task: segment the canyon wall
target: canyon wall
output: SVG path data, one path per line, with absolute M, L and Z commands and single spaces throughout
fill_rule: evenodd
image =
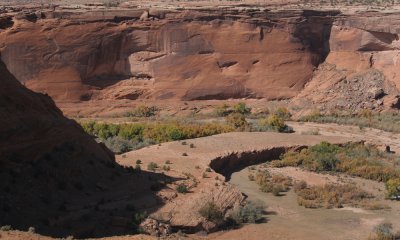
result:
M 66 237 L 72 235 L 80 238 L 97 237 L 135 233 L 137 229 L 132 220 L 133 209 L 127 210 L 126 205 L 140 205 L 135 201 L 142 201 L 140 207 L 145 207 L 150 204 L 153 209 L 160 205 L 159 200 L 155 193 L 149 190 L 151 184 L 155 184 L 161 178 L 165 181 L 167 177 L 154 173 L 134 173 L 132 169 L 122 167 L 115 162 L 114 155 L 104 146 L 97 143 L 91 136 L 87 135 L 75 121 L 65 118 L 50 97 L 29 90 L 22 86 L 0 61 L 0 131 L 0 226 L 10 225 L 13 229 L 27 231 L 31 226 L 38 233 L 56 237 Z
M 334 86 L 345 78 L 352 79 L 355 74 L 364 74 L 371 69 L 379 72 L 380 80 L 372 86 L 383 90 L 386 101 L 366 103 L 358 98 L 353 106 L 383 108 L 397 106 L 397 94 L 400 81 L 397 63 L 399 43 L 398 36 L 400 29 L 392 22 L 398 22 L 398 14 L 365 13 L 348 16 L 336 11 L 289 10 L 275 11 L 231 7 L 225 8 L 179 10 L 141 9 L 118 11 L 91 11 L 87 12 L 43 11 L 39 18 L 33 20 L 26 15 L 18 14 L 13 17 L 13 24 L 7 23 L 0 32 L 0 44 L 1 57 L 13 74 L 28 87 L 36 91 L 47 93 L 58 102 L 75 102 L 100 99 L 115 100 L 123 99 L 174 100 L 194 100 L 240 98 L 264 98 L 269 100 L 301 98 L 313 103 L 328 103 L 320 99 Z M 341 98 L 332 105 L 340 105 L 344 98 L 334 91 L 332 98 Z

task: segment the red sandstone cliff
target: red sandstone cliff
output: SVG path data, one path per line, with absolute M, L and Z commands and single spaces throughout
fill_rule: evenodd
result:
M 366 12 L 346 15 L 336 11 L 289 10 L 271 11 L 264 9 L 231 7 L 222 9 L 210 8 L 180 10 L 140 9 L 118 10 L 97 10 L 77 12 L 64 10 L 44 11 L 36 15 L 20 13 L 4 21 L 0 36 L 2 59 L 13 74 L 28 87 L 36 91 L 49 93 L 58 103 L 105 99 L 113 101 L 123 99 L 134 100 L 138 99 L 161 100 L 165 99 L 182 100 L 225 99 L 232 98 L 296 99 L 329 107 L 335 106 L 342 107 L 344 102 L 352 101 L 350 108 L 369 108 L 380 109 L 398 106 L 397 94 L 400 82 L 398 62 L 399 52 L 399 29 L 395 27 L 398 20 L 398 13 Z M 368 76 L 361 78 L 368 82 L 360 92 L 363 96 L 358 99 L 348 99 L 336 90 L 338 82 L 351 81 L 356 76 L 366 74 L 371 71 L 377 71 L 378 80 L 371 84 Z M 382 99 L 368 100 L 369 87 L 384 92 Z

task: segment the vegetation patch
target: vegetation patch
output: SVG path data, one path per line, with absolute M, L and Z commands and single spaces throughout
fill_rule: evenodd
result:
M 233 210 L 228 219 L 228 220 L 232 221 L 235 225 L 241 225 L 245 223 L 256 223 L 262 220 L 264 206 L 261 204 L 257 204 L 250 202 L 246 204 L 247 205 L 237 207 Z
M 298 196 L 297 199 L 299 205 L 308 208 L 335 208 L 333 207 L 339 208 L 346 204 L 354 206 L 359 206 L 361 202 L 367 199 L 373 198 L 373 196 L 354 185 L 350 184 L 341 185 L 337 184 L 327 184 L 323 186 L 307 186 L 306 182 L 297 183 L 294 189 Z
M 391 223 L 387 222 L 383 222 L 375 226 L 373 230 L 374 235 L 368 238 L 368 240 L 396 240 L 400 239 L 400 232 L 395 233 L 393 230 L 393 227 Z
M 163 122 L 141 123 L 117 124 L 102 123 L 91 121 L 81 123 L 81 125 L 86 132 L 96 137 L 108 147 L 116 153 L 122 153 L 144 147 L 153 144 L 171 141 L 202 137 L 223 133 L 234 131 L 234 128 L 226 124 L 218 123 L 194 123 L 172 122 L 165 123 Z
M 276 196 L 280 196 L 282 192 L 285 192 L 289 190 L 292 185 L 292 179 L 283 175 L 279 174 L 270 174 L 269 171 L 265 170 L 264 171 L 258 172 L 255 178 L 256 183 L 260 186 L 260 190 L 263 192 L 272 193 Z
M 201 209 L 200 207 L 199 213 L 200 215 L 209 221 L 216 223 L 223 221 L 224 216 L 222 212 L 218 206 L 213 202 L 207 202 Z
M 386 183 L 387 193 L 387 198 L 397 198 L 400 194 L 399 190 L 400 188 L 400 161 L 398 156 L 393 154 L 384 152 L 371 145 L 366 145 L 359 143 L 350 143 L 343 146 L 334 145 L 326 142 L 304 149 L 299 152 L 294 151 L 284 154 L 280 160 L 272 161 L 271 165 L 275 167 L 284 167 L 286 166 L 301 167 L 311 171 L 320 172 L 324 171 L 333 172 L 342 172 L 354 176 L 377 181 L 381 181 Z
M 397 112 L 373 113 L 369 110 L 365 110 L 358 113 L 336 112 L 332 112 L 328 114 L 324 114 L 317 110 L 315 110 L 309 114 L 304 116 L 299 119 L 299 121 L 307 122 L 328 123 L 333 123 L 359 126 L 361 130 L 362 128 L 369 127 L 391 132 L 400 133 L 400 125 L 398 124 L 400 121 L 400 114 Z

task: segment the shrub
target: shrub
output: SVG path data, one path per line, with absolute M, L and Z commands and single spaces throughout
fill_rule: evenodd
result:
M 141 124 L 124 124 L 120 126 L 120 130 L 118 134 L 121 138 L 129 140 L 133 140 L 142 141 L 143 139 L 143 135 L 145 130 L 145 126 Z
M 200 215 L 209 221 L 216 223 L 217 223 L 223 220 L 223 214 L 222 212 L 217 205 L 213 202 L 207 202 L 201 209 L 200 207 L 199 213 Z
M 245 103 L 241 102 L 236 104 L 233 107 L 233 112 L 236 113 L 243 114 L 241 115 L 246 115 L 251 113 L 251 108 L 247 107 Z
M 323 207 L 328 208 L 337 207 L 341 207 L 345 204 L 349 204 L 353 206 L 359 206 L 364 200 L 369 199 L 374 197 L 372 195 L 360 189 L 354 185 L 350 184 L 339 185 L 335 184 L 327 184 L 323 186 L 310 186 L 303 188 L 296 188 L 295 191 L 298 196 L 297 200 L 299 205 L 308 208 L 319 208 Z
M 181 154 L 183 155 L 181 156 L 187 156 L 189 155 L 185 152 Z
M 255 223 L 261 219 L 262 219 L 262 215 L 263 207 L 262 205 L 257 205 L 251 202 L 250 202 L 244 206 L 240 206 L 234 209 L 230 216 L 230 220 L 231 219 L 238 225 L 245 223 Z
M 152 162 L 150 162 L 147 167 L 147 169 L 151 171 L 155 171 L 158 167 L 158 165 L 156 163 Z
M 164 171 L 170 171 L 170 166 L 164 165 L 163 168 Z
M 3 225 L 5 226 L 1 226 L 0 229 L 2 231 L 9 231 L 13 230 L 11 226 L 9 225 Z
M 387 222 L 383 222 L 374 227 L 374 229 L 373 230 L 376 235 L 375 239 L 378 240 L 393 240 L 397 239 L 397 238 L 393 232 L 393 228 L 392 224 Z
M 244 115 L 240 113 L 233 113 L 226 117 L 226 120 L 227 124 L 238 130 L 244 131 L 249 125 Z
M 268 171 L 258 172 L 255 178 L 256 182 L 260 187 L 261 192 L 273 193 L 275 196 L 279 196 L 281 192 L 287 191 L 289 190 L 291 185 L 292 185 L 292 182 L 291 178 L 284 176 L 280 174 L 275 174 L 271 175 Z
M 283 119 L 278 116 L 274 114 L 270 114 L 266 120 L 260 122 L 260 125 L 268 128 L 274 131 L 283 132 L 285 131 L 287 127 Z
M 183 193 L 187 193 L 188 191 L 188 190 L 187 186 L 183 184 L 179 184 L 176 189 L 178 191 L 176 192 Z
M 387 196 L 389 198 L 391 198 L 400 199 L 400 178 L 396 178 L 394 179 L 390 179 L 386 182 Z
M 140 160 L 136 160 L 136 164 L 142 164 L 142 161 Z
M 141 167 L 138 163 L 137 165 L 136 163 L 135 170 L 140 171 L 141 171 Z
M 229 110 L 229 106 L 225 103 L 224 104 L 216 106 L 214 111 L 215 115 L 219 117 L 223 117 L 228 115 L 232 112 Z
M 307 183 L 303 180 L 301 181 L 295 182 L 293 186 L 294 191 L 299 191 L 304 189 L 307 188 Z
M 274 112 L 274 116 L 275 115 L 282 119 L 287 120 L 291 118 L 291 114 L 287 108 L 283 107 L 281 107 L 277 108 Z
M 149 107 L 144 105 L 140 105 L 136 107 L 131 111 L 126 114 L 127 117 L 149 117 L 154 116 L 157 111 L 157 108 L 153 106 L 151 107 Z
M 118 136 L 114 136 L 114 137 L 107 138 L 104 142 L 105 145 L 113 152 L 117 154 L 121 154 L 122 153 L 127 152 L 133 149 L 132 143 L 128 140 L 122 138 Z
M 171 161 L 170 160 L 166 160 L 165 164 L 171 164 Z
M 192 142 L 190 145 L 190 148 L 195 148 L 195 146 Z

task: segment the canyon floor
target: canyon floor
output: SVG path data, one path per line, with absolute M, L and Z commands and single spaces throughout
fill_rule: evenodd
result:
M 359 129 L 358 127 L 333 124 L 322 124 L 289 122 L 296 132 L 290 134 L 280 133 L 251 133 L 241 132 L 224 134 L 201 138 L 159 144 L 117 156 L 117 162 L 124 166 L 135 166 L 136 160 L 141 159 L 143 168 L 150 162 L 156 162 L 160 167 L 156 172 L 181 180 L 168 185 L 156 195 L 166 201 L 151 215 L 159 219 L 165 217 L 165 214 L 173 212 L 173 217 L 167 215 L 168 221 L 178 224 L 197 217 L 191 214 L 212 194 L 215 201 L 230 199 L 225 196 L 218 196 L 220 187 L 225 184 L 230 184 L 248 196 L 248 200 L 256 202 L 263 202 L 266 207 L 265 222 L 257 224 L 246 224 L 238 229 L 208 234 L 201 233 L 195 234 L 174 234 L 165 239 L 266 239 L 270 240 L 291 239 L 295 240 L 316 239 L 330 239 L 334 240 L 345 239 L 367 239 L 375 225 L 385 221 L 393 222 L 395 228 L 399 228 L 396 218 L 400 212 L 400 207 L 397 202 L 385 200 L 383 194 L 384 184 L 362 179 L 333 175 L 313 173 L 295 168 L 268 169 L 272 171 L 286 175 L 298 180 L 305 180 L 308 184 L 315 185 L 345 181 L 357 182 L 359 186 L 377 195 L 385 204 L 390 206 L 391 210 L 365 210 L 358 208 L 328 209 L 307 209 L 297 204 L 294 192 L 290 191 L 282 196 L 277 197 L 260 191 L 258 185 L 248 179 L 248 174 L 256 170 L 248 167 L 253 165 L 258 169 L 266 168 L 263 163 L 277 158 L 269 153 L 277 148 L 287 149 L 317 144 L 322 141 L 338 143 L 365 141 L 372 144 L 381 145 L 389 144 L 395 152 L 400 150 L 397 140 L 400 135 L 373 129 Z M 17 231 L 0 231 L 0 239 L 52 239 L 37 234 Z M 174 187 L 181 182 L 191 186 L 189 193 L 183 194 L 176 194 Z M 152 236 L 136 235 L 130 236 L 110 237 L 105 239 L 152 239 Z M 162 171 L 161 166 L 169 159 L 170 171 Z M 213 170 L 204 171 L 209 166 L 220 171 L 225 170 L 225 177 Z M 310 135 L 315 129 L 318 129 L 318 135 Z M 216 161 L 226 161 L 220 167 Z M 143 207 L 147 204 L 146 199 L 142 199 Z M 228 181 L 224 183 L 226 175 Z M 208 174 L 205 178 L 202 173 Z M 230 197 L 239 197 L 234 194 Z M 227 192 L 223 194 L 233 194 Z M 255 160 L 254 155 L 258 156 Z

